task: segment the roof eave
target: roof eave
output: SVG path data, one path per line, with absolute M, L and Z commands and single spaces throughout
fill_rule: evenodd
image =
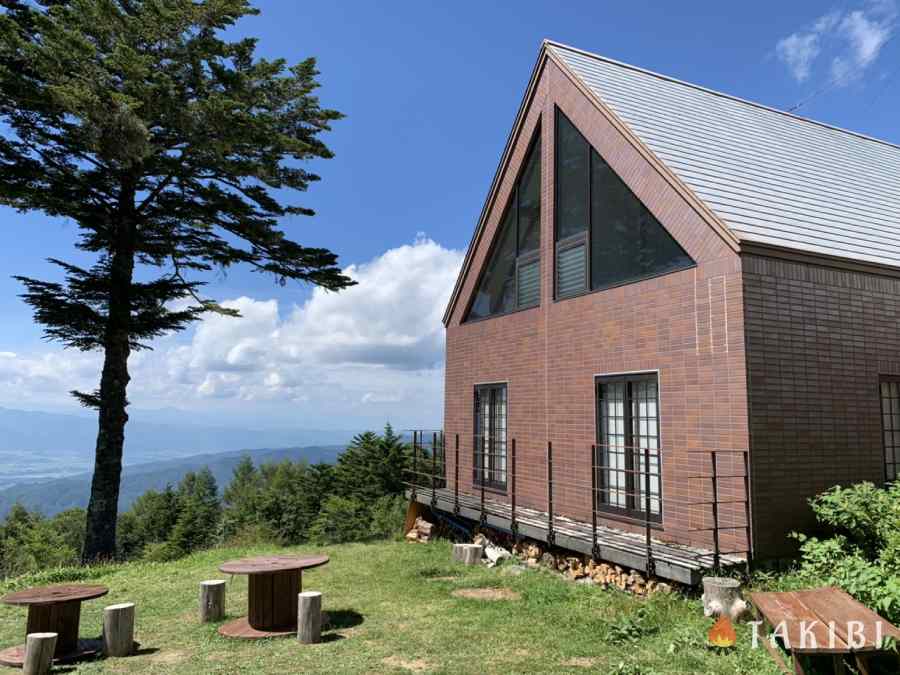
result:
M 547 58 L 546 39 L 539 53 L 513 125 L 509 134 L 495 174 L 493 178 L 474 233 L 470 240 L 464 260 L 442 319 L 444 326 L 448 325 L 462 289 L 463 280 L 466 278 L 477 243 L 483 232 L 486 219 L 498 191 L 500 179 L 507 164 L 515 141 L 519 134 L 525 117 L 525 112 L 534 95 L 536 85 L 542 68 Z

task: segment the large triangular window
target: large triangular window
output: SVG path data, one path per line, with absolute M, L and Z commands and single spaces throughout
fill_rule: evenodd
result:
M 539 134 L 532 143 L 522 171 L 514 188 L 491 253 L 468 313 L 467 320 L 479 319 L 540 305 L 540 192 L 540 139 Z
M 624 284 L 690 267 L 695 264 L 691 258 L 563 114 L 556 110 L 556 296 L 564 297 Z

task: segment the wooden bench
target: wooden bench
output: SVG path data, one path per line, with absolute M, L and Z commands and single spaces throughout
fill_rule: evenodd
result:
M 900 630 L 840 589 L 833 587 L 826 587 L 799 591 L 750 593 L 750 599 L 760 615 L 766 634 L 761 637 L 764 645 L 785 673 L 791 672 L 768 638 L 769 631 L 775 630 L 793 656 L 794 673 L 800 674 L 804 672 L 800 662 L 803 655 L 832 655 L 835 673 L 845 674 L 844 655 L 852 655 L 860 672 L 869 675 L 869 656 L 882 650 L 882 641 L 889 636 L 900 642 Z

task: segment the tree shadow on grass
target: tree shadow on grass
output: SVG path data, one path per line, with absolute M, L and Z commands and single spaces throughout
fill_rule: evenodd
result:
M 359 613 L 351 609 L 341 609 L 335 610 L 329 609 L 327 612 L 327 620 L 324 627 L 328 631 L 348 629 L 359 625 L 364 622 L 364 617 Z

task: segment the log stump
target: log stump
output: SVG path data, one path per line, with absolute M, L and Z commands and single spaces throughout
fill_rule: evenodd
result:
M 123 657 L 131 655 L 134 650 L 134 633 L 135 603 L 121 603 L 104 608 L 103 615 L 103 627 L 102 631 L 103 653 L 108 657 Z
M 215 622 L 223 619 L 225 615 L 225 602 L 226 582 L 223 580 L 208 580 L 200 583 L 199 615 L 201 623 Z
M 478 565 L 483 555 L 483 546 L 476 544 L 454 544 L 452 551 L 452 559 L 467 565 Z
M 49 673 L 57 642 L 58 634 L 54 632 L 27 634 L 23 667 L 23 674 L 28 675 L 45 675 Z
M 741 596 L 740 582 L 736 579 L 725 577 L 703 577 L 702 582 L 704 592 L 702 598 L 705 616 L 710 617 L 724 615 L 733 621 L 738 619 L 747 610 L 747 604 Z
M 302 644 L 314 644 L 321 641 L 322 618 L 322 596 L 321 592 L 307 591 L 298 594 L 298 605 L 297 638 Z

